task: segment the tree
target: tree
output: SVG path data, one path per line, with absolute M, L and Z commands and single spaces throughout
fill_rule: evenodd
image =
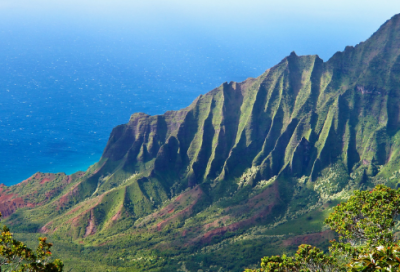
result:
M 400 190 L 395 190 L 379 184 L 376 188 L 371 191 L 355 191 L 353 196 L 346 202 L 338 205 L 325 221 L 330 228 L 338 233 L 340 241 L 346 241 L 353 246 L 360 245 L 365 245 L 373 247 L 390 244 L 394 244 L 393 229 L 400 213 Z
M 325 221 L 326 224 L 339 235 L 339 241 L 331 241 L 330 251 L 332 255 L 339 259 L 343 260 L 352 271 L 368 271 L 366 267 L 381 267 L 382 269 L 392 267 L 395 261 L 400 264 L 400 259 L 396 260 L 397 251 L 393 248 L 398 248 L 393 234 L 394 226 L 399 219 L 400 209 L 400 189 L 395 190 L 383 185 L 379 185 L 371 191 L 355 191 L 353 196 L 347 201 L 338 205 Z
M 255 270 L 246 269 L 247 272 L 254 271 L 342 271 L 400 271 L 400 248 L 394 238 L 393 232 L 395 224 L 399 220 L 400 210 L 400 189 L 396 190 L 390 188 L 379 184 L 377 187 L 370 191 L 355 191 L 353 196 L 347 201 L 338 205 L 325 221 L 330 228 L 338 233 L 339 237 L 339 241 L 331 241 L 330 251 L 329 255 L 323 253 L 320 249 L 307 245 L 300 245 L 298 250 L 294 258 L 285 256 L 263 257 L 261 264 L 261 269 Z
M 262 258 L 261 263 L 261 269 L 255 270 L 246 269 L 245 272 L 254 272 L 269 271 L 280 272 L 299 271 L 303 272 L 310 271 L 339 271 L 336 260 L 332 257 L 325 254 L 318 248 L 308 245 L 302 244 L 304 245 L 300 245 L 294 257 L 290 257 L 283 255 L 282 257 L 278 256 L 266 257 Z
M 57 259 L 52 262 L 50 260 L 52 244 L 47 242 L 47 238 L 39 238 L 39 244 L 35 252 L 29 248 L 23 243 L 14 239 L 12 234 L 7 226 L 4 225 L 0 235 L 0 272 L 8 271 L 29 272 L 59 272 L 63 271 L 63 263 L 61 260 Z
M 367 254 L 358 256 L 352 259 L 348 265 L 350 271 L 354 271 L 356 272 L 361 271 L 365 272 L 374 271 L 400 271 L 400 247 L 396 245 L 393 246 L 380 246 L 371 250 Z

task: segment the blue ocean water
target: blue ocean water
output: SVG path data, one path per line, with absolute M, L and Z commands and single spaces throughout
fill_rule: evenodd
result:
M 285 24 L 257 27 L 249 26 L 216 28 L 209 25 L 202 26 L 170 24 L 148 29 L 122 26 L 117 24 L 105 25 L 99 23 L 83 24 L 52 21 L 36 21 L 27 19 L 17 23 L 8 17 L 0 19 L 0 183 L 11 185 L 21 181 L 38 172 L 65 172 L 69 174 L 79 170 L 84 170 L 99 159 L 113 127 L 128 121 L 131 114 L 138 112 L 161 114 L 168 110 L 177 110 L 187 106 L 199 95 L 209 91 L 226 81 L 242 81 L 249 77 L 256 77 L 288 55 L 294 50 L 299 54 L 318 54 L 326 60 L 336 51 L 343 49 L 345 45 L 354 44 L 367 38 L 377 26 L 362 27 L 362 22 L 351 27 L 338 24 L 337 29 L 328 23 L 318 25 L 305 21 L 297 25 Z

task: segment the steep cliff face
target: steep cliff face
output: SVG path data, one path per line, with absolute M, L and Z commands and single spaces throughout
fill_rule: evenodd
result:
M 374 167 L 396 163 L 398 145 L 392 140 L 397 137 L 400 123 L 399 116 L 400 18 L 396 16 L 386 23 L 367 41 L 336 54 L 326 63 L 317 56 L 298 56 L 294 53 L 256 79 L 251 78 L 241 83 L 227 83 L 196 99 L 189 107 L 179 111 L 172 111 L 155 117 L 140 113 L 132 115 L 128 124 L 119 126 L 113 130 L 102 158 L 104 164 L 100 172 L 118 176 L 129 175 L 136 172 L 157 178 L 163 185 L 166 192 L 178 192 L 188 187 L 216 180 L 233 179 L 242 175 L 245 168 L 260 166 L 258 179 L 268 179 L 284 171 L 299 177 L 304 175 L 316 180 L 324 168 L 339 161 L 349 174 L 362 164 Z
M 348 196 L 353 189 L 366 188 L 380 182 L 396 187 L 400 180 L 400 16 L 396 15 L 366 41 L 337 53 L 326 63 L 317 56 L 297 56 L 294 52 L 257 78 L 250 78 L 240 83 L 226 83 L 206 94 L 200 96 L 187 108 L 155 116 L 138 113 L 133 114 L 128 123 L 117 127 L 113 130 L 100 161 L 83 173 L 70 177 L 63 175 L 34 178 L 26 183 L 33 188 L 47 180 L 51 196 L 46 198 L 40 190 L 35 193 L 41 201 L 20 201 L 11 207 L 7 201 L 23 195 L 33 197 L 23 190 L 27 185 L 0 189 L 0 211 L 10 216 L 7 221 L 19 231 L 33 230 L 59 237 L 69 237 L 75 242 L 93 246 L 100 252 L 111 246 L 134 253 L 136 260 L 145 260 L 153 249 L 178 254 L 192 247 L 191 256 L 211 256 L 216 252 L 222 256 L 235 255 L 227 246 L 234 248 L 243 239 L 255 244 L 262 241 L 273 244 L 270 239 L 290 233 L 298 234 L 300 238 L 287 238 L 279 247 L 308 237 L 305 233 L 322 231 L 321 223 L 327 209 L 337 201 Z M 249 261 L 262 256 L 266 252 L 253 249 Z M 144 267 L 145 265 L 120 261 L 120 265 Z M 188 258 L 180 256 L 170 267 Z M 314 237 L 330 236 L 325 233 Z M 305 228 L 295 228 L 296 224 Z

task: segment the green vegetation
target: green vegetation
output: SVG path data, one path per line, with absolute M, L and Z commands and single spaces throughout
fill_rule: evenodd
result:
M 321 249 L 304 244 L 300 245 L 294 257 L 289 257 L 285 254 L 281 256 L 264 257 L 261 261 L 261 269 L 253 270 L 246 268 L 245 272 L 300 271 L 364 271 L 398 271 L 400 266 L 400 248 L 395 240 L 393 231 L 395 226 L 399 221 L 400 209 L 400 189 L 395 190 L 383 185 L 379 185 L 371 191 L 355 191 L 353 196 L 347 201 L 338 205 L 325 221 L 328 226 L 339 235 L 339 242 L 332 240 L 329 255 L 325 254 Z
M 355 190 L 367 190 L 381 184 L 394 188 L 400 187 L 400 16 L 395 15 L 366 41 L 336 54 L 325 62 L 317 56 L 297 56 L 294 52 L 257 78 L 250 78 L 240 83 L 226 83 L 206 94 L 200 96 L 187 108 L 155 116 L 139 113 L 133 114 L 128 123 L 114 128 L 101 159 L 86 171 L 71 175 L 38 173 L 28 180 L 12 187 L 0 186 L 0 210 L 5 217 L 5 223 L 13 229 L 17 238 L 30 246 L 43 234 L 55 241 L 54 255 L 65 261 L 66 270 L 79 271 L 241 271 L 252 264 L 256 264 L 262 256 L 276 254 L 283 251 L 288 255 L 294 254 L 300 244 L 311 244 L 325 250 L 330 246 L 326 241 L 336 235 L 323 225 L 324 220 L 338 203 L 348 200 Z M 314 252 L 314 248 L 303 248 L 309 252 Z M 400 230 L 400 225 L 395 225 L 395 232 Z
M 39 238 L 39 244 L 35 253 L 23 243 L 14 239 L 12 234 L 7 226 L 4 225 L 0 235 L 0 271 L 37 272 L 62 272 L 64 266 L 63 262 L 57 259 L 52 262 L 50 260 L 52 244 L 47 242 L 47 238 Z

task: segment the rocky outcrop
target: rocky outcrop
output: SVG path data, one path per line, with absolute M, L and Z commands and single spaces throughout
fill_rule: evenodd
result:
M 237 178 L 249 167 L 260 166 L 259 179 L 268 179 L 289 168 L 294 176 L 310 176 L 312 180 L 317 179 L 323 169 L 337 162 L 341 162 L 350 174 L 363 160 L 372 161 L 378 165 L 390 164 L 398 160 L 398 154 L 392 151 L 399 147 L 393 140 L 396 136 L 400 125 L 399 94 L 400 17 L 396 16 L 381 27 L 370 39 L 354 47 L 347 47 L 345 51 L 336 53 L 328 62 L 324 62 L 317 56 L 297 56 L 294 52 L 258 78 L 251 78 L 241 83 L 226 83 L 206 94 L 200 96 L 188 107 L 179 111 L 171 111 L 154 117 L 141 113 L 133 114 L 127 124 L 116 127 L 112 132 L 102 158 L 107 163 L 100 171 L 103 175 L 112 174 L 119 179 L 137 172 L 158 179 L 168 193 L 173 192 L 178 193 L 186 188 L 211 181 Z M 116 185 L 120 182 L 116 179 L 112 179 Z

